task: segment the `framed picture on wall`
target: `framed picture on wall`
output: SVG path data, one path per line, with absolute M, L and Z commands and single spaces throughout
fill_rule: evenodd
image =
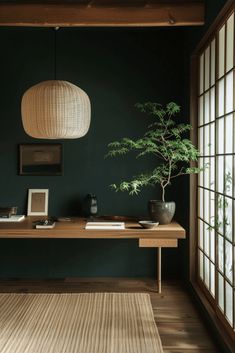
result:
M 27 215 L 30 216 L 47 216 L 48 214 L 48 204 L 49 190 L 47 189 L 29 189 L 28 192 L 28 200 Z
M 49 176 L 49 175 L 53 176 L 62 175 L 63 170 L 62 169 L 62 144 L 20 144 L 19 147 L 19 175 L 27 175 L 31 176 L 35 175 L 42 176 Z

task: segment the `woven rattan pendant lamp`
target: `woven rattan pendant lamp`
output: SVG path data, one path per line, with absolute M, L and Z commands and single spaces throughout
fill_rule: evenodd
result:
M 24 93 L 21 104 L 21 109 L 22 121 L 25 132 L 30 136 L 34 138 L 47 139 L 72 139 L 79 138 L 85 135 L 89 131 L 91 111 L 89 96 L 80 88 L 73 84 L 67 81 L 63 81 L 54 79 L 56 80 L 44 81 L 39 83 L 31 87 Z M 55 32 L 55 79 L 56 77 L 56 30 Z

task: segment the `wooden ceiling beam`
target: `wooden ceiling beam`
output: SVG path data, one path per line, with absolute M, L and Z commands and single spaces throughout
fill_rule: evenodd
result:
M 91 27 L 95 26 L 114 27 L 154 26 L 191 26 L 204 24 L 204 4 L 198 1 L 192 2 L 175 2 L 171 0 L 171 2 L 165 3 L 160 3 L 152 4 L 151 2 L 146 6 L 141 7 L 129 6 L 120 6 L 114 5 L 98 7 L 91 1 L 89 6 L 86 6 L 73 3 L 44 4 L 40 3 L 31 4 L 11 3 L 0 3 L 0 26 L 21 26 L 44 27 Z

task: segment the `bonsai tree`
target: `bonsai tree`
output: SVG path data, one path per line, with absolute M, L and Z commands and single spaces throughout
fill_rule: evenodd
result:
M 172 179 L 180 176 L 194 173 L 198 173 L 201 169 L 196 167 L 190 167 L 190 161 L 198 161 L 199 152 L 189 139 L 185 138 L 185 134 L 191 129 L 191 124 L 175 123 L 175 118 L 180 112 L 180 106 L 173 102 L 168 103 L 164 108 L 161 104 L 150 102 L 142 104 L 138 102 L 136 105 L 137 109 L 151 117 L 153 121 L 149 126 L 143 137 L 133 140 L 129 138 L 123 138 L 119 141 L 112 142 L 108 145 L 109 151 L 105 157 L 115 157 L 120 155 L 124 155 L 131 151 L 136 151 L 138 158 L 148 155 L 152 155 L 156 160 L 156 166 L 153 170 L 144 172 L 136 176 L 131 180 L 127 181 L 123 181 L 119 184 L 112 184 L 111 187 L 117 191 L 126 191 L 131 195 L 139 193 L 142 187 L 159 184 L 162 190 L 162 201 L 165 202 L 165 188 L 171 184 Z

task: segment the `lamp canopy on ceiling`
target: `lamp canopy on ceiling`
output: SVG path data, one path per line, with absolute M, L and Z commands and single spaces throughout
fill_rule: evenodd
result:
M 23 126 L 26 133 L 33 138 L 48 139 L 73 139 L 82 137 L 87 133 L 90 125 L 91 115 L 91 110 L 89 97 L 82 89 L 67 81 L 55 80 L 41 82 L 33 86 L 26 91 L 23 96 L 21 106 L 21 110 Z

